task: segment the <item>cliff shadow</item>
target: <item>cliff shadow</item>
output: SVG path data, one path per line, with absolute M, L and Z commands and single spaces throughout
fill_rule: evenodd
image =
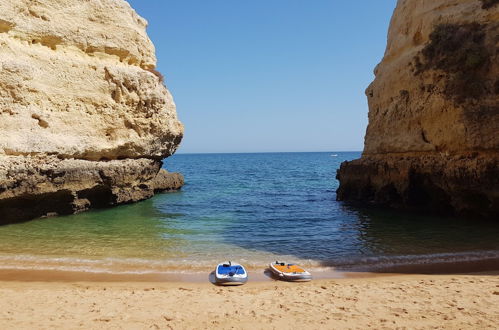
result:
M 245 249 L 265 251 L 280 256 L 292 256 L 302 260 L 313 260 L 326 267 L 332 267 L 339 271 L 358 272 L 442 274 L 490 271 L 499 270 L 499 224 L 477 219 L 466 219 L 412 214 L 404 212 L 374 208 L 361 208 L 342 203 L 331 201 L 333 212 L 330 217 L 323 219 L 287 219 L 270 216 L 257 224 L 244 224 L 245 221 L 253 221 L 243 215 L 226 228 L 224 237 L 225 241 Z

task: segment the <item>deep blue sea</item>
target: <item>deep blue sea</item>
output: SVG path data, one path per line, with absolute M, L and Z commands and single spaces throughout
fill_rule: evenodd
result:
M 413 215 L 398 212 L 359 208 L 336 201 L 337 180 L 335 176 L 341 162 L 361 157 L 359 152 L 328 152 L 322 153 L 196 154 L 180 154 L 167 159 L 164 167 L 170 171 L 178 171 L 184 174 L 186 183 L 182 191 L 157 195 L 151 200 L 115 208 L 0 227 L 0 268 L 77 270 L 96 272 L 136 273 L 189 271 L 202 272 L 213 268 L 216 263 L 226 260 L 238 261 L 255 270 L 275 260 L 299 263 L 316 270 L 333 268 L 344 270 L 376 270 L 387 266 L 454 262 L 499 258 L 499 225 L 476 221 Z

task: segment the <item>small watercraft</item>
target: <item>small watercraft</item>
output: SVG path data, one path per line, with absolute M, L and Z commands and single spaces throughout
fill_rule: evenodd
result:
M 218 264 L 215 271 L 215 282 L 220 285 L 241 285 L 247 282 L 248 278 L 247 272 L 243 266 L 237 263 L 232 262 L 228 261 L 223 263 Z
M 279 279 L 287 281 L 308 281 L 312 280 L 312 275 L 307 271 L 297 265 L 293 264 L 288 264 L 281 262 L 275 261 L 277 262 L 269 264 L 271 272 L 276 275 Z

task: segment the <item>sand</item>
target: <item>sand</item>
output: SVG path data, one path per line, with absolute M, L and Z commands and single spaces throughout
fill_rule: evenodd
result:
M 133 282 L 0 282 L 0 329 L 8 329 L 92 328 L 113 329 L 200 329 L 205 328 L 228 329 L 272 329 L 277 328 L 312 329 L 326 328 L 349 329 L 499 329 L 499 275 L 404 275 L 348 279 L 319 280 L 308 283 L 260 282 L 251 282 L 241 287 L 218 287 L 208 283 L 165 282 L 161 283 Z

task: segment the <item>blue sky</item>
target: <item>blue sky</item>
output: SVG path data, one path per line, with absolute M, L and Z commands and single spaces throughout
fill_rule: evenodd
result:
M 389 22 L 397 0 L 361 0 L 353 1 L 319 0 L 238 0 L 129 0 L 133 8 L 149 22 L 148 32 L 157 49 L 158 69 L 166 76 L 166 84 L 174 96 L 179 116 L 185 127 L 185 137 L 179 153 L 216 152 L 328 151 L 362 151 L 368 110 L 364 91 L 373 78 L 373 69 L 383 56 Z

